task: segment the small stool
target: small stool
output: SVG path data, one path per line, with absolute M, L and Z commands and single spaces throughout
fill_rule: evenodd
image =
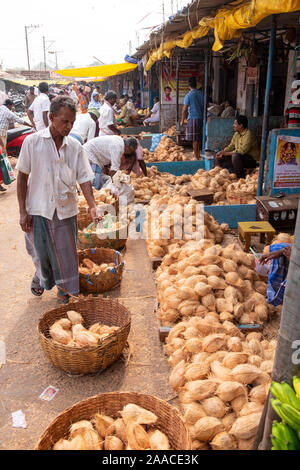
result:
M 238 236 L 239 236 L 238 240 L 240 245 L 244 251 L 248 252 L 251 244 L 251 236 L 254 235 L 260 234 L 260 242 L 264 243 L 266 237 L 267 244 L 270 244 L 276 232 L 276 231 L 269 222 L 265 221 L 255 221 L 253 222 L 238 222 Z

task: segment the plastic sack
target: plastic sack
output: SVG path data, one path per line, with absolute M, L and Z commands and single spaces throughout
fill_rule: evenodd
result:
M 150 150 L 150 152 L 154 152 L 156 149 L 159 143 L 163 136 L 167 135 L 165 134 L 155 134 L 154 136 L 153 134 L 152 140 L 152 144 Z
M 120 171 L 117 171 L 111 180 L 111 178 L 104 184 L 103 188 L 110 190 L 111 194 L 114 194 L 118 196 L 120 203 L 126 205 L 134 202 L 134 188 L 130 184 L 130 176 L 125 174 Z
M 262 253 L 257 253 L 258 259 L 256 256 L 255 259 L 255 269 L 257 273 L 261 276 L 266 277 L 269 275 L 270 263 L 266 263 L 266 264 L 259 263 L 259 259 L 262 255 Z

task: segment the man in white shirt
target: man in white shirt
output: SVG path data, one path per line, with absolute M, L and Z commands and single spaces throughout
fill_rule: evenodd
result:
M 29 124 L 12 112 L 13 105 L 13 101 L 9 99 L 7 99 L 1 107 L 0 105 L 0 147 L 6 147 L 7 137 L 7 132 L 11 123 L 17 122 L 24 125 L 24 126 L 28 126 Z
M 74 125 L 71 131 L 70 136 L 76 139 L 82 144 L 86 142 L 95 137 L 96 127 L 96 122 L 99 118 L 100 114 L 96 108 L 90 108 L 86 114 L 78 114 L 75 121 Z
M 52 101 L 50 111 L 50 127 L 28 136 L 23 143 L 17 165 L 18 173 L 17 190 L 20 214 L 20 225 L 25 234 L 27 252 L 32 256 L 36 269 L 36 273 L 32 280 L 31 289 L 33 294 L 39 296 L 43 294 L 44 289 L 48 290 L 57 285 L 60 303 L 67 303 L 69 299 L 69 294 L 77 295 L 79 291 L 78 266 L 78 260 L 76 247 L 77 227 L 76 217 L 78 212 L 76 181 L 79 184 L 89 206 L 92 219 L 97 222 L 96 207 L 91 185 L 94 175 L 82 146 L 74 139 L 68 136 L 75 121 L 76 115 L 76 108 L 73 100 L 66 96 L 59 96 Z
M 101 106 L 100 111 L 99 125 L 100 131 L 99 136 L 108 135 L 120 135 L 121 133 L 117 127 L 115 113 L 113 107 L 116 102 L 117 98 L 117 94 L 113 91 L 107 91 L 104 97 L 104 104 Z
M 144 126 L 145 126 L 150 123 L 158 123 L 160 120 L 160 106 L 159 99 L 155 97 L 154 100 L 154 105 L 146 119 L 144 121 Z
M 130 157 L 136 153 L 137 146 L 137 142 L 135 138 L 124 139 L 115 135 L 109 136 L 100 136 L 90 140 L 83 147 L 87 155 L 95 176 L 93 184 L 96 190 L 101 188 L 100 174 L 106 173 L 112 176 L 120 169 L 122 156 Z
M 41 82 L 39 85 L 40 94 L 33 102 L 29 108 L 27 113 L 30 120 L 32 124 L 37 131 L 47 128 L 49 124 L 48 116 L 50 108 L 50 101 L 48 95 L 48 84 L 45 82 Z

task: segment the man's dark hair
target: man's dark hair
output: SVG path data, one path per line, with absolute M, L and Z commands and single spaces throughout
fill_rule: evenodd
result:
M 14 103 L 13 102 L 11 99 L 7 99 L 4 101 L 4 105 L 8 107 L 9 106 L 13 106 Z
M 34 91 L 34 87 L 32 85 L 31 87 L 30 85 L 29 90 Z
M 45 82 L 41 82 L 39 85 L 39 91 L 42 93 L 47 93 L 49 88 L 47 83 Z
M 247 129 L 248 127 L 248 121 L 247 117 L 243 115 L 240 115 L 236 117 L 236 120 L 239 125 L 243 125 L 244 129 Z
M 74 100 L 67 96 L 57 96 L 51 103 L 50 108 L 50 112 L 56 116 L 59 112 L 61 108 L 65 107 L 76 113 L 76 106 Z
M 197 86 L 197 82 L 195 77 L 191 77 L 188 79 L 188 83 L 191 88 L 196 88 Z
M 172 90 L 170 86 L 166 86 L 164 89 L 164 91 L 167 89 L 169 89 L 171 92 Z
M 135 150 L 137 149 L 138 143 L 137 139 L 133 137 L 129 137 L 125 139 L 124 140 L 124 144 L 127 146 L 129 146 Z
M 114 91 L 110 90 L 106 92 L 104 98 L 107 102 L 108 101 L 111 99 L 117 99 L 117 95 Z M 126 96 L 125 94 L 124 96 Z

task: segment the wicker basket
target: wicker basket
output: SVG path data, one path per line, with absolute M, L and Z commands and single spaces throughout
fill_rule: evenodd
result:
M 243 193 L 239 191 L 227 191 L 227 192 L 226 196 L 229 204 L 232 205 L 248 204 L 248 203 L 250 200 L 255 198 L 255 195 L 254 195 L 247 193 Z
M 115 250 L 120 250 L 124 248 L 126 244 L 128 235 L 128 225 L 123 225 L 120 229 L 114 232 L 108 232 L 108 237 L 104 239 L 99 238 L 96 232 L 88 233 L 83 230 L 78 231 L 77 245 L 78 249 L 84 250 L 90 248 L 111 248 Z
M 55 418 L 45 431 L 36 445 L 35 450 L 51 450 L 53 446 L 59 439 L 68 437 L 70 425 L 80 420 L 90 420 L 96 412 L 100 412 L 113 417 L 118 417 L 118 412 L 122 410 L 125 405 L 129 403 L 134 403 L 152 412 L 157 415 L 158 420 L 155 425 L 159 430 L 167 435 L 172 449 L 175 450 L 190 450 L 191 446 L 190 437 L 182 417 L 177 409 L 166 402 L 154 396 L 137 393 L 116 392 L 101 394 L 80 402 L 67 409 Z
M 92 222 L 92 217 L 91 217 L 89 208 L 86 206 L 82 207 L 79 207 L 79 212 L 77 216 L 78 229 L 83 230 Z M 115 214 L 112 214 L 118 216 L 119 212 L 119 205 L 117 200 L 113 205 L 113 206 L 115 210 Z M 101 203 L 100 205 L 99 203 L 97 207 L 101 207 Z
M 44 352 L 52 364 L 59 369 L 75 374 L 88 374 L 103 370 L 109 366 L 119 358 L 125 346 L 130 329 L 131 321 L 129 311 L 116 300 L 106 299 L 101 297 L 72 302 L 67 305 L 63 305 L 45 313 L 38 323 L 38 332 L 41 346 Z M 66 313 L 70 310 L 74 310 L 80 313 L 84 319 L 84 325 L 88 328 L 92 325 L 98 322 L 111 326 L 119 326 L 118 330 L 101 342 L 98 346 L 81 348 L 69 348 L 52 340 L 49 334 L 49 328 L 55 321 L 66 317 Z
M 113 263 L 117 264 L 115 268 L 108 269 L 104 272 L 100 272 L 99 274 L 79 274 L 80 291 L 84 293 L 93 293 L 91 294 L 106 292 L 116 287 L 121 281 L 124 263 L 121 254 L 117 251 L 107 248 L 94 248 L 90 249 L 84 250 L 78 252 L 79 262 L 80 265 L 85 257 L 100 265 L 104 263 L 108 264 Z

